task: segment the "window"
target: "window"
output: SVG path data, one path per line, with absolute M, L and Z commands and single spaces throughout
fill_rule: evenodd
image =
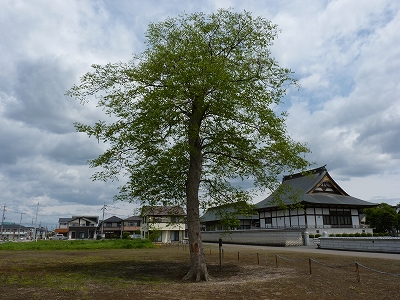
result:
M 270 217 L 266 218 L 265 219 L 265 224 L 272 224 L 272 218 Z
M 352 224 L 351 213 L 350 209 L 330 209 L 329 214 L 330 215 L 324 215 L 323 217 L 323 221 L 324 225 L 330 225 L 339 227 L 342 226 L 351 226 Z
M 179 241 L 179 231 L 171 231 L 170 237 L 171 241 Z

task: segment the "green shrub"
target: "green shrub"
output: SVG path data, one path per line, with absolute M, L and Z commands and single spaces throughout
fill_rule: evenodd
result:
M 374 238 L 375 237 L 378 237 L 379 235 L 379 233 L 373 233 Z
M 336 237 L 342 237 L 342 234 L 338 233 L 339 234 L 335 234 Z
M 380 237 L 384 236 L 384 233 L 380 232 L 381 233 L 378 233 L 379 238 Z
M 3 250 L 84 250 L 107 249 L 114 249 L 147 248 L 153 248 L 154 246 L 152 242 L 146 239 L 138 239 L 130 240 L 119 239 L 115 240 L 70 240 L 66 241 L 54 240 L 42 240 L 30 242 L 18 243 L 11 242 L 5 243 L 0 244 L 0 251 Z
M 362 234 L 358 232 L 353 235 L 356 237 L 361 237 L 362 235 Z
M 317 238 L 321 237 L 321 234 L 317 234 L 316 233 L 315 238 Z
M 344 233 L 343 232 L 342 237 L 348 237 L 350 235 L 346 233 Z
M 371 233 L 364 233 L 362 234 L 366 234 L 367 237 L 372 237 L 374 235 Z
M 335 237 L 335 234 L 329 234 L 329 237 Z
M 314 238 L 316 236 L 313 234 L 309 234 L 309 238 Z
M 348 233 L 348 237 L 355 237 L 355 234 L 354 233 L 350 233 L 349 235 Z

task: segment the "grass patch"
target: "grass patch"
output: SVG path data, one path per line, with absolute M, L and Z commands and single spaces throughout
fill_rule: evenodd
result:
M 341 255 L 313 254 L 313 258 L 324 264 L 331 265 L 351 265 L 341 268 L 330 268 L 323 265 L 313 263 L 312 276 L 309 272 L 309 253 L 293 252 L 285 252 L 284 247 L 266 251 L 260 249 L 229 246 L 224 247 L 222 271 L 220 271 L 218 245 L 206 245 L 205 252 L 211 281 L 199 283 L 183 282 L 182 278 L 189 269 L 190 256 L 188 247 L 173 245 L 152 248 L 136 249 L 127 249 L 57 250 L 32 250 L 20 251 L 8 250 L 0 251 L 0 295 L 1 300 L 20 299 L 73 299 L 77 300 L 92 299 L 162 299 L 214 299 L 225 298 L 230 300 L 243 299 L 377 299 L 397 299 L 400 278 L 377 273 L 364 268 L 360 270 L 362 282 L 357 282 L 354 260 L 373 269 L 396 274 L 400 273 L 399 260 L 394 260 L 345 256 Z M 276 253 L 291 260 L 279 259 L 279 268 L 275 263 Z M 239 262 L 237 252 L 241 253 Z M 55 243 L 64 241 L 50 241 Z
M 0 244 L 0 250 L 14 250 L 18 251 L 29 250 L 87 250 L 110 249 L 134 249 L 153 248 L 155 247 L 153 243 L 146 239 L 117 239 L 115 240 L 70 240 L 66 241 L 54 240 L 41 240 L 29 242 L 6 242 Z

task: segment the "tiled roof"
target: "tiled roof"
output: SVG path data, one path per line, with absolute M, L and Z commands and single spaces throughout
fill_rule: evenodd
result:
M 365 201 L 348 195 L 332 178 L 324 166 L 319 168 L 311 170 L 307 172 L 284 176 L 282 186 L 286 191 L 281 194 L 280 197 L 283 203 L 287 205 L 291 204 L 294 200 L 290 196 L 296 194 L 298 201 L 303 204 L 312 204 L 329 205 L 363 207 L 375 207 L 377 204 Z M 275 199 L 278 193 L 274 192 L 267 198 L 256 204 L 259 209 L 277 207 L 275 203 L 270 202 Z M 329 183 L 332 187 L 332 192 L 319 191 L 315 191 L 324 181 Z
M 122 221 L 124 219 L 114 216 L 111 217 L 106 219 L 105 218 L 104 222 L 111 223 L 117 223 Z
M 142 212 L 143 215 L 158 216 L 185 216 L 186 214 L 183 208 L 175 206 L 145 206 L 147 207 L 143 207 Z
M 142 219 L 142 217 L 138 216 L 133 216 L 129 217 L 123 220 L 126 221 L 141 221 Z

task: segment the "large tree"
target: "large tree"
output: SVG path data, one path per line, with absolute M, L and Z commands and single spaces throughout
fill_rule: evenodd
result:
M 366 218 L 366 223 L 375 229 L 376 232 L 380 233 L 384 233 L 386 232 L 391 233 L 393 229 L 398 230 L 399 226 L 400 217 L 395 208 L 386 203 L 381 203 L 376 207 L 372 208 L 364 209 L 364 211 Z
M 108 144 L 109 148 L 98 157 L 90 161 L 91 167 L 103 167 L 93 175 L 96 180 L 107 180 L 117 178 L 122 174 L 128 177 L 115 198 L 119 200 L 140 201 L 147 205 L 172 205 L 186 207 L 191 267 L 185 278 L 198 281 L 209 279 L 202 246 L 199 212 L 201 208 L 239 201 L 250 201 L 254 189 L 274 188 L 280 173 L 306 168 L 308 164 L 302 154 L 309 151 L 305 145 L 293 141 L 287 134 L 284 113 L 276 113 L 276 109 L 285 93 L 287 86 L 297 84 L 290 70 L 279 66 L 275 59 L 271 57 L 270 48 L 278 32 L 277 26 L 260 17 L 255 18 L 248 12 L 236 13 L 231 10 L 220 10 L 216 13 L 208 15 L 202 13 L 186 14 L 155 24 L 150 24 L 146 34 L 146 50 L 127 63 L 93 65 L 94 71 L 86 74 L 81 79 L 81 83 L 72 87 L 67 93 L 85 103 L 93 97 L 111 118 L 99 121 L 93 125 L 75 124 L 77 130 Z M 241 182 L 252 183 L 253 189 L 243 188 Z

